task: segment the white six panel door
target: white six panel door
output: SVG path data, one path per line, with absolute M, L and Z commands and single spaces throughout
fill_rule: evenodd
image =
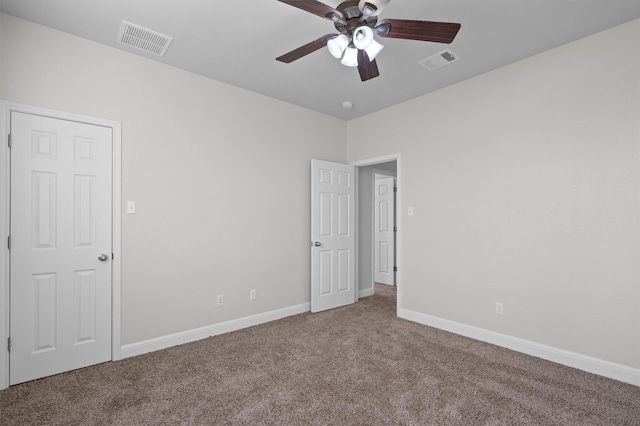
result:
M 354 231 L 355 221 L 354 201 L 355 195 L 354 166 L 312 159 L 312 170 L 311 231 L 312 247 L 311 312 L 317 312 L 349 304 L 355 303 L 355 235 Z
M 10 363 L 10 385 L 110 360 L 111 348 L 112 158 L 112 130 L 108 128 L 16 112 L 11 112 L 11 211 L 10 336 L 11 340 Z
M 395 223 L 395 205 L 394 194 L 395 178 L 391 177 L 376 179 L 374 187 L 375 188 L 374 201 L 375 205 L 374 218 L 374 243 L 375 269 L 374 278 L 375 282 L 390 285 L 395 285 L 395 274 L 394 270 L 395 262 L 395 235 L 394 231 Z

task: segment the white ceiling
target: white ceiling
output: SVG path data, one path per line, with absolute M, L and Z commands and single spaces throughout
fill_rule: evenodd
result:
M 278 62 L 275 58 L 335 30 L 332 22 L 275 0 L 0 0 L 0 11 L 18 17 L 174 66 L 236 86 L 347 120 L 376 111 L 583 37 L 640 17 L 640 0 L 392 0 L 380 15 L 380 19 L 387 18 L 456 22 L 463 26 L 451 45 L 386 38 L 378 40 L 386 46 L 377 59 L 380 77 L 361 83 L 357 69 L 344 67 L 323 48 L 290 64 Z M 117 35 L 122 19 L 175 38 L 164 59 L 116 42 Z M 446 48 L 450 49 L 462 59 L 434 71 L 429 71 L 417 63 L 423 59 Z M 351 101 L 354 106 L 350 111 L 341 108 L 342 101 Z M 336 7 L 342 0 L 325 0 L 326 4 Z

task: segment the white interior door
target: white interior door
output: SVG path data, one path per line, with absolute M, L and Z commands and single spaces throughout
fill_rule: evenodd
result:
M 353 303 L 356 299 L 355 282 L 355 166 L 318 160 L 312 160 L 311 193 L 311 239 L 312 243 L 311 278 L 311 312 L 317 312 Z
M 104 127 L 15 112 L 11 112 L 11 188 L 10 357 L 10 385 L 111 360 L 112 222 L 112 129 Z
M 374 191 L 374 258 L 375 262 L 374 277 L 375 282 L 390 285 L 395 285 L 395 274 L 394 270 L 395 264 L 395 201 L 394 196 L 395 178 L 391 177 L 385 177 L 375 180 Z

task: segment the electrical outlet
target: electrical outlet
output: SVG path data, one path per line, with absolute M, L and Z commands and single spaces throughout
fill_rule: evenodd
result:
M 504 307 L 503 303 L 499 302 L 496 302 L 496 308 L 495 308 L 497 316 L 498 315 L 504 315 Z
M 250 292 L 250 300 L 256 300 L 257 298 L 257 293 L 256 289 L 252 289 Z
M 216 305 L 219 307 L 224 305 L 224 299 L 223 295 L 218 295 L 216 301 Z

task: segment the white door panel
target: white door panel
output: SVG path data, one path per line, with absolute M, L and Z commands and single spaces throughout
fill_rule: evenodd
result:
M 374 280 L 379 283 L 391 285 L 395 285 L 395 274 L 394 270 L 395 262 L 395 203 L 394 194 L 395 178 L 391 177 L 375 179 L 374 210 L 374 258 L 375 262 Z
M 111 348 L 112 159 L 112 130 L 108 128 L 16 112 L 11 112 L 11 213 L 10 334 L 11 340 L 10 363 L 10 385 L 110 360 Z M 102 253 L 108 255 L 105 261 L 97 260 Z
M 355 302 L 355 199 L 355 168 L 349 165 L 318 160 L 312 160 L 311 238 L 313 243 L 312 250 L 311 311 L 317 312 Z

